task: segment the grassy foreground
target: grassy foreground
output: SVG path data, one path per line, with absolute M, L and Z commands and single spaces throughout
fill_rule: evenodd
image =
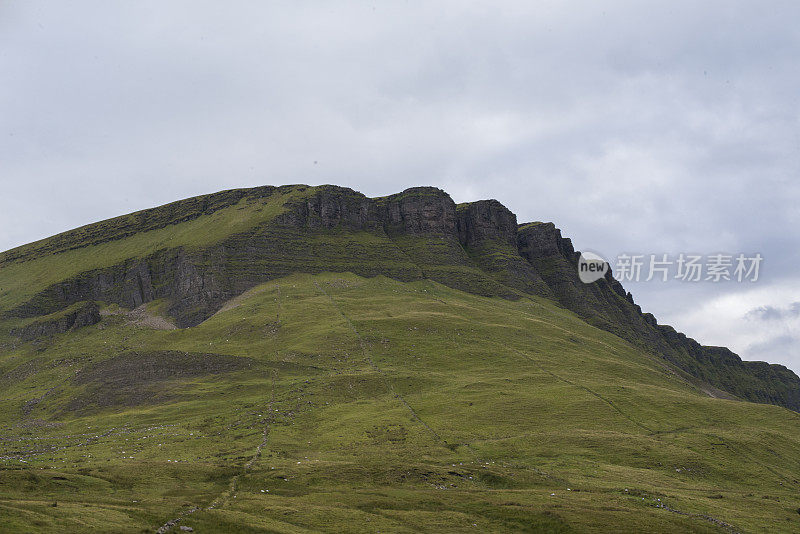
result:
M 513 301 L 467 294 L 427 281 L 403 283 L 382 277 L 366 279 L 349 274 L 295 275 L 256 287 L 198 327 L 178 330 L 137 320 L 110 307 L 101 323 L 44 341 L 15 345 L 7 338 L 0 365 L 0 530 L 10 532 L 151 532 L 168 523 L 191 526 L 197 532 L 332 532 L 441 531 L 622 532 L 797 532 L 800 526 L 800 415 L 780 407 L 709 398 L 657 360 L 541 298 Z

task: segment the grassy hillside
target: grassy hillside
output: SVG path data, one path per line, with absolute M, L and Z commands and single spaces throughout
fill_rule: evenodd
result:
M 0 255 L 0 309 L 7 309 L 20 304 L 51 285 L 90 270 L 112 267 L 130 259 L 144 258 L 156 251 L 181 247 L 192 251 L 212 245 L 232 235 L 236 235 L 270 221 L 285 210 L 284 203 L 305 194 L 307 187 L 284 186 L 280 188 L 264 188 L 245 190 L 235 190 L 186 200 L 89 225 L 5 252 Z
M 281 277 L 252 289 L 197 326 L 178 330 L 155 318 L 168 307 L 157 300 L 135 314 L 101 303 L 102 322 L 24 343 L 6 333 L 26 320 L 4 319 L 0 333 L 0 530 L 11 532 L 94 531 L 151 532 L 175 519 L 199 532 L 384 532 L 388 531 L 697 532 L 798 532 L 800 521 L 800 415 L 780 407 L 713 398 L 692 385 L 665 363 L 545 299 L 526 295 L 514 300 L 465 293 L 425 279 L 406 283 L 387 278 L 325 273 Z M 3 293 L 6 306 L 26 288 Z

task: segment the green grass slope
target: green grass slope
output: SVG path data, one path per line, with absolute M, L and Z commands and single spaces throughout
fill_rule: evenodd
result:
M 686 381 L 666 363 L 543 298 L 522 295 L 515 300 L 469 294 L 428 280 L 404 282 L 380 276 L 365 278 L 348 273 L 284 276 L 253 288 L 195 327 L 179 330 L 102 302 L 100 323 L 25 342 L 6 333 L 27 320 L 7 317 L 0 326 L 0 532 L 150 532 L 190 526 L 197 532 L 798 532 L 800 521 L 800 415 L 780 407 L 713 398 Z M 167 308 L 157 300 L 146 309 L 153 317 Z M 5 293 L 5 305 L 18 298 Z
M 304 195 L 308 189 L 305 185 L 233 190 L 194 198 L 92 224 L 14 249 L 0 254 L 0 309 L 9 309 L 22 303 L 49 286 L 88 271 L 111 267 L 132 259 L 144 258 L 160 250 L 179 248 L 198 250 L 268 222 L 285 211 L 285 203 Z

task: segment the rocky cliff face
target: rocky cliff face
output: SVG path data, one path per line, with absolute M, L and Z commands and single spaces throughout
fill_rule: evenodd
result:
M 98 305 L 93 302 L 86 302 L 79 305 L 71 307 L 54 317 L 36 321 L 22 328 L 12 330 L 11 334 L 18 337 L 25 341 L 30 341 L 67 332 L 74 329 L 97 324 L 101 319 Z
M 379 199 L 375 202 L 379 206 L 383 225 L 389 235 L 436 235 L 450 237 L 455 237 L 457 233 L 456 205 L 447 193 L 439 189 L 431 187 L 415 187 L 401 193 Z
M 517 236 L 517 243 L 521 255 L 532 264 L 550 288 L 557 301 L 595 325 L 619 335 L 629 329 L 631 325 L 640 326 L 646 322 L 640 311 L 633 302 L 632 296 L 624 290 L 620 283 L 614 279 L 609 270 L 606 277 L 588 285 L 581 282 L 577 274 L 577 265 L 580 254 L 574 250 L 570 239 L 562 237 L 561 232 L 551 223 L 530 223 L 520 226 Z
M 486 242 L 490 242 L 503 245 L 516 246 L 517 220 L 515 215 L 497 200 L 483 200 L 459 205 L 457 225 L 460 242 L 467 247 L 476 247 Z
M 533 265 L 520 255 L 517 243 L 517 219 L 513 213 L 496 200 L 486 200 L 458 205 L 458 232 L 461 245 L 476 264 L 484 271 L 490 273 L 505 285 L 523 292 L 553 298 L 552 292 Z
M 384 275 L 405 281 L 429 278 L 451 287 L 483 295 L 516 299 L 530 294 L 552 299 L 596 326 L 609 331 L 666 360 L 690 376 L 748 400 L 773 403 L 800 410 L 800 379 L 785 367 L 744 361 L 726 349 L 703 346 L 668 326 L 659 325 L 653 316 L 642 311 L 611 273 L 593 284 L 582 284 L 577 275 L 578 252 L 552 223 L 517 224 L 516 216 L 495 199 L 456 205 L 446 192 L 432 187 L 413 188 L 397 194 L 373 199 L 347 188 L 332 186 L 284 186 L 232 191 L 191 199 L 79 229 L 0 255 L 0 266 L 128 237 L 137 231 L 163 228 L 210 214 L 246 199 L 256 202 L 290 190 L 292 194 L 275 218 L 201 247 L 156 249 L 144 257 L 131 258 L 111 267 L 89 270 L 49 286 L 22 304 L 4 312 L 6 316 L 32 320 L 30 324 L 13 332 L 22 339 L 30 339 L 92 324 L 97 302 L 113 303 L 131 309 L 156 299 L 167 299 L 171 315 L 180 327 L 191 327 L 207 319 L 227 301 L 257 284 L 295 272 L 349 271 L 364 276 Z M 88 302 L 76 311 L 69 307 Z

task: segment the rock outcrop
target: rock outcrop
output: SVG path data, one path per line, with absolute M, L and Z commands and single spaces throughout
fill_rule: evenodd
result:
M 69 308 L 48 318 L 43 318 L 21 328 L 12 330 L 11 334 L 26 341 L 48 337 L 75 329 L 100 323 L 101 318 L 98 305 L 93 302 L 87 302 Z
M 530 262 L 520 255 L 517 243 L 517 220 L 515 215 L 497 200 L 485 200 L 458 205 L 458 231 L 460 243 L 477 265 L 486 272 L 490 273 L 504 285 L 524 292 L 552 298 L 553 293 Z
M 435 235 L 455 237 L 457 228 L 456 205 L 447 193 L 437 188 L 429 187 L 415 187 L 401 193 L 378 199 L 376 203 L 380 208 L 381 222 L 388 235 Z

